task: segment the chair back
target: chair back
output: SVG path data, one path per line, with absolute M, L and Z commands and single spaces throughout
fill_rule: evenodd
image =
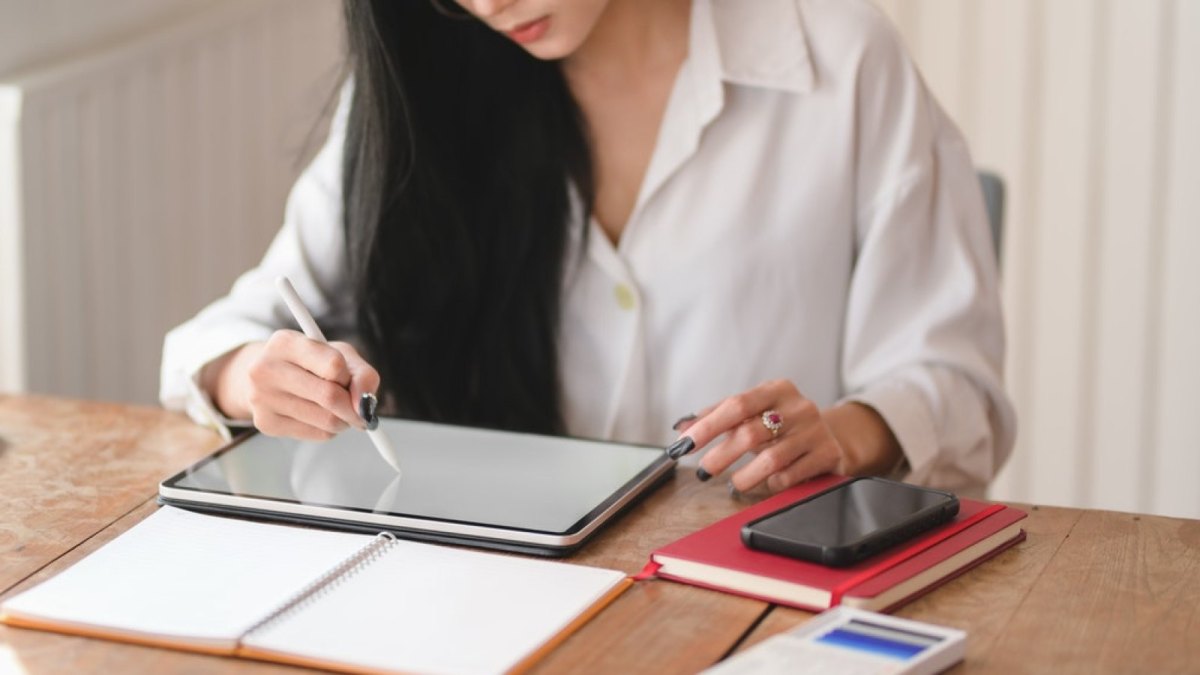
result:
M 1005 189 L 1003 181 L 998 175 L 987 171 L 979 171 L 978 175 L 981 185 L 990 227 L 997 263 L 1000 261 L 1002 244 Z

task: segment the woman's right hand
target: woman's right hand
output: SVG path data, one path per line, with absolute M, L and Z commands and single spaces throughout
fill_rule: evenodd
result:
M 365 425 L 355 409 L 361 393 L 376 393 L 380 380 L 378 372 L 349 344 L 342 342 L 325 343 L 313 340 L 294 330 L 278 330 L 265 342 L 249 343 L 210 363 L 201 374 L 201 384 L 212 396 L 217 406 L 226 416 L 237 419 L 252 419 L 256 428 L 270 436 L 284 436 L 306 440 L 327 440 L 348 426 L 364 429 Z

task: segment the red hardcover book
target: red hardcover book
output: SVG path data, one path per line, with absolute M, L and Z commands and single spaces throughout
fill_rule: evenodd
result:
M 960 498 L 960 510 L 955 519 L 850 567 L 835 568 L 747 548 L 741 540 L 741 527 L 746 523 L 840 483 L 846 477 L 826 476 L 794 487 L 655 551 L 641 577 L 655 576 L 818 612 L 839 604 L 877 611 L 890 611 L 1025 539 L 1019 523 L 1027 514 L 1015 508 Z

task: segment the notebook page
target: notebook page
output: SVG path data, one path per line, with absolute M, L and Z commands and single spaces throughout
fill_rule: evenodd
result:
M 372 540 L 370 536 L 312 530 L 203 515 L 166 506 L 101 548 L 53 578 L 6 601 L 0 610 L 13 616 L 38 619 L 77 628 L 98 627 L 121 635 L 233 648 L 241 633 L 312 581 Z
M 496 673 L 508 670 L 553 637 L 624 579 L 621 572 L 536 559 L 512 557 L 396 540 L 386 553 L 345 578 L 342 583 L 291 613 L 244 638 L 243 645 L 252 649 L 288 654 L 328 664 L 343 664 L 362 668 L 429 673 Z

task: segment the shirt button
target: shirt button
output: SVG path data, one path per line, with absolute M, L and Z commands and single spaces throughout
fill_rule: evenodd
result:
M 624 310 L 632 310 L 636 304 L 636 298 L 632 289 L 627 284 L 617 284 L 614 288 L 614 296 L 619 307 Z

